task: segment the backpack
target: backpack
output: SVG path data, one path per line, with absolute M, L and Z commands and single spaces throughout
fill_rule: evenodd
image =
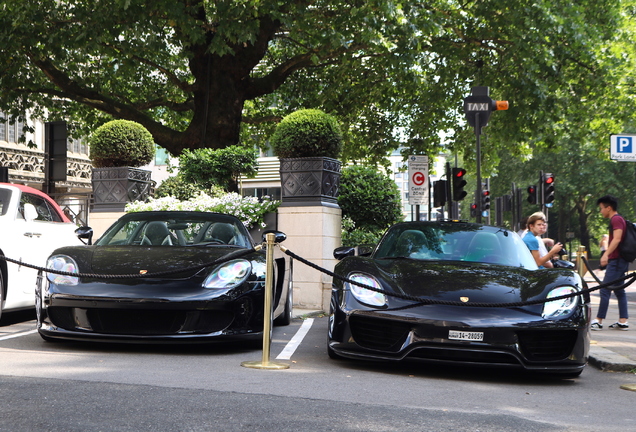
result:
M 626 225 L 626 229 L 619 245 L 619 252 L 621 257 L 630 263 L 636 259 L 636 225 L 625 219 Z

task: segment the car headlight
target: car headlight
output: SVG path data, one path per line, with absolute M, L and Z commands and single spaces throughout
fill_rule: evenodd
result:
M 376 307 L 385 305 L 387 301 L 385 294 L 364 288 L 354 284 L 346 283 L 346 287 L 350 290 L 354 297 L 360 302 L 367 305 Z M 354 273 L 348 276 L 353 281 L 379 289 L 382 289 L 380 283 L 372 276 L 360 273 Z
M 230 261 L 216 268 L 213 272 L 208 275 L 203 284 L 204 288 L 215 289 L 226 289 L 235 287 L 243 283 L 251 274 L 251 265 L 249 261 L 241 259 Z
M 578 306 L 579 302 L 579 295 L 567 298 L 551 301 L 544 303 L 542 315 L 543 319 L 557 318 L 561 316 L 565 316 L 570 314 L 574 308 Z M 564 286 L 553 289 L 549 292 L 546 298 L 548 299 L 560 296 L 579 292 L 575 287 L 569 286 Z
M 64 255 L 54 255 L 48 258 L 46 268 L 53 270 L 74 273 L 78 273 L 78 267 L 76 262 L 70 256 Z M 52 283 L 58 285 L 71 285 L 73 286 L 78 284 L 78 277 L 57 274 L 55 273 L 47 272 L 47 279 Z

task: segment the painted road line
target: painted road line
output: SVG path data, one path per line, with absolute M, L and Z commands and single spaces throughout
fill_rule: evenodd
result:
M 301 343 L 304 338 L 313 324 L 314 318 L 306 318 L 303 322 L 300 328 L 292 338 L 287 344 L 280 354 L 275 358 L 278 360 L 290 360 L 293 354 Z
M 37 329 L 33 329 L 35 330 L 32 330 L 16 333 L 9 335 L 0 337 L 0 341 L 19 337 L 28 335 L 33 334 L 37 332 Z

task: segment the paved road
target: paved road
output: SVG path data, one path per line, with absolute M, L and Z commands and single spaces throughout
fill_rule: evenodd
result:
M 291 356 L 289 369 L 282 372 L 242 368 L 241 361 L 261 359 L 261 352 L 236 345 L 186 346 L 104 345 L 72 343 L 48 343 L 32 332 L 34 322 L 27 316 L 12 323 L 4 317 L 0 330 L 0 395 L 3 401 L 0 413 L 0 431 L 174 431 L 448 431 L 631 431 L 636 421 L 636 392 L 621 390 L 619 385 L 636 381 L 634 374 L 601 372 L 589 367 L 576 380 L 557 380 L 520 373 L 466 368 L 430 366 L 418 363 L 392 364 L 329 360 L 326 353 L 327 318 L 314 318 L 306 336 Z M 281 353 L 300 328 L 303 321 L 295 320 L 291 326 L 274 328 L 272 360 Z

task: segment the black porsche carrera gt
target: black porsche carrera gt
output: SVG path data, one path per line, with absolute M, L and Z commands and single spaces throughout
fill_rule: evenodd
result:
M 196 342 L 238 337 L 257 337 L 262 333 L 266 260 L 263 251 L 254 251 L 251 237 L 241 222 L 235 217 L 222 214 L 186 211 L 157 211 L 126 214 L 110 227 L 95 245 L 65 247 L 55 250 L 48 260 L 47 269 L 86 274 L 90 277 L 77 277 L 47 272 L 36 288 L 37 330 L 45 340 L 54 339 L 133 342 Z M 275 259 L 273 310 L 276 324 L 287 325 L 291 321 L 292 307 L 291 261 L 281 255 Z M 240 251 L 247 251 L 245 256 L 207 267 L 202 266 L 232 253 L 240 255 Z M 99 276 L 148 274 L 135 278 L 104 278 Z M 167 275 L 152 276 L 161 272 L 172 273 Z
M 573 269 L 539 269 L 526 246 L 517 234 L 501 228 L 461 222 L 406 222 L 391 226 L 375 249 L 366 254 L 359 248 L 337 248 L 333 255 L 341 261 L 335 266 L 335 274 L 390 293 L 402 294 L 435 301 L 454 301 L 456 305 L 426 304 L 371 290 L 334 278 L 329 320 L 328 351 L 330 357 L 386 360 L 419 359 L 427 361 L 514 367 L 573 376 L 580 374 L 586 364 L 589 346 L 589 303 L 583 294 L 542 304 L 511 307 L 475 307 L 458 305 L 464 303 L 512 303 L 549 298 L 580 292 L 587 285 Z

